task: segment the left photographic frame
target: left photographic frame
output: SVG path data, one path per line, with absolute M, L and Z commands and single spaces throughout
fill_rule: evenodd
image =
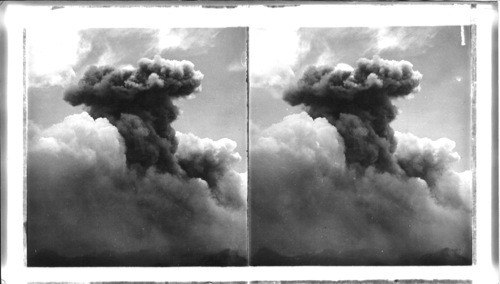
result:
M 24 29 L 27 83 L 26 104 L 26 241 L 27 263 L 28 267 L 95 266 L 247 266 L 246 113 L 247 88 L 246 77 L 246 28 L 192 28 L 146 29 L 115 28 L 83 29 L 61 27 L 58 31 L 34 28 Z

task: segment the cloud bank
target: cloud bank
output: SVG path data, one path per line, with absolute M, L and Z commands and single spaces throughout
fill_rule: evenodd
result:
M 188 96 L 199 89 L 203 75 L 188 61 L 170 61 L 157 57 L 153 59 L 140 59 L 137 68 L 90 67 L 78 84 L 67 89 L 64 99 L 73 105 L 86 104 L 88 112 L 69 116 L 62 122 L 43 130 L 31 124 L 28 145 L 28 263 L 32 265 L 51 265 L 54 258 L 60 262 L 91 259 L 85 266 L 111 265 L 239 265 L 245 262 L 246 246 L 246 180 L 232 168 L 241 158 L 235 150 L 237 144 L 229 139 L 213 140 L 176 132 L 169 124 L 177 118 L 178 110 L 172 99 Z
M 396 118 L 397 110 L 390 100 L 417 92 L 422 75 L 406 61 L 396 62 L 375 58 L 359 60 L 355 69 L 342 63 L 336 67 L 310 67 L 298 82 L 284 93 L 284 100 L 293 105 L 303 105 L 306 112 L 285 117 L 283 121 L 263 130 L 253 129 L 250 149 L 251 171 L 250 179 L 252 263 L 256 265 L 309 265 L 314 264 L 331 265 L 470 264 L 472 251 L 471 214 L 471 172 L 455 173 L 450 166 L 460 158 L 453 150 L 455 143 L 445 138 L 436 141 L 396 132 L 388 124 Z

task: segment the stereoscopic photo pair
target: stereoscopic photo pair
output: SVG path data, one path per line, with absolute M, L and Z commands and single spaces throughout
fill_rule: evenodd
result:
M 26 30 L 27 116 L 26 240 L 28 266 L 210 266 L 399 265 L 472 265 L 472 189 L 471 26 L 426 27 L 261 29 L 257 28 L 94 29 Z

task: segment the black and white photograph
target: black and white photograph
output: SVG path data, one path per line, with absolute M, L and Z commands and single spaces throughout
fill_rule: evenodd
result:
M 0 67 L 0 98 L 2 237 L 2 284 L 387 284 L 397 283 L 444 284 L 498 283 L 498 235 L 498 2 L 487 1 L 442 3 L 396 2 L 281 2 L 188 1 L 39 3 L 7 1 L 0 3 Z
M 28 86 L 27 97 L 27 219 L 26 229 L 28 266 L 239 266 L 247 264 L 246 119 L 247 85 L 246 80 L 246 28 L 86 29 L 64 29 L 58 30 L 26 29 L 26 42 Z
M 263 28 L 250 29 L 249 55 L 250 79 L 250 142 L 249 146 L 250 266 L 354 265 L 383 266 L 416 265 L 472 265 L 472 164 L 471 26 L 426 27 Z

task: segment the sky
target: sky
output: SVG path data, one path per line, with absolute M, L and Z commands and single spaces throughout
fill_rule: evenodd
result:
M 287 86 L 298 79 L 309 65 L 335 65 L 342 63 L 354 66 L 359 58 L 365 57 L 371 59 L 375 54 L 385 59 L 409 61 L 423 76 L 420 86 L 420 91 L 409 98 L 397 99 L 393 101 L 400 111 L 398 117 L 391 125 L 396 131 L 412 133 L 420 137 L 435 139 L 446 137 L 456 142 L 456 150 L 462 158 L 454 167 L 461 171 L 470 169 L 471 142 L 470 57 L 470 27 L 393 27 L 371 28 L 312 28 L 252 29 L 250 36 L 250 72 L 251 76 L 250 103 L 250 120 L 253 125 L 264 128 L 280 121 L 287 114 L 302 112 L 301 106 L 292 107 L 280 98 Z M 278 37 L 279 41 L 271 40 Z
M 181 109 L 181 115 L 172 125 L 179 132 L 191 132 L 201 137 L 209 137 L 213 139 L 229 138 L 237 143 L 237 150 L 243 158 L 238 164 L 238 170 L 244 172 L 246 168 L 246 84 L 246 28 L 212 29 L 99 29 L 73 30 L 61 28 L 61 30 L 41 31 L 34 29 L 27 32 L 29 66 L 28 119 L 42 127 L 46 127 L 60 121 L 68 115 L 81 112 L 83 107 L 73 107 L 63 100 L 63 92 L 66 87 L 77 82 L 88 66 L 97 65 L 134 66 L 141 57 L 152 58 L 156 53 L 167 59 L 191 61 L 204 75 L 201 91 L 191 98 L 176 100 L 175 104 Z

